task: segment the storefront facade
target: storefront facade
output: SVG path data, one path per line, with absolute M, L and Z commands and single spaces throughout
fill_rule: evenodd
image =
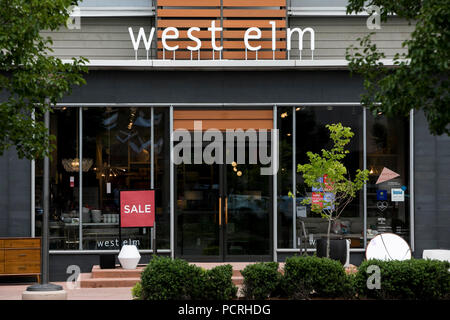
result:
M 87 2 L 81 9 L 80 28 L 52 33 L 56 55 L 64 59 L 81 55 L 90 59 L 86 86 L 78 87 L 60 102 L 51 115 L 50 132 L 57 138 L 50 167 L 51 190 L 50 235 L 51 270 L 55 279 L 63 279 L 68 265 L 80 265 L 83 271 L 89 271 L 100 253 L 119 252 L 118 190 L 156 189 L 156 228 L 129 228 L 121 230 L 122 243 L 137 245 L 145 262 L 154 251 L 153 233 L 156 229 L 156 253 L 196 261 L 284 261 L 286 256 L 300 253 L 302 247 L 314 252 L 315 240 L 325 235 L 327 223 L 300 202 L 312 194 L 296 171 L 296 164 L 306 162 L 306 151 L 318 152 L 330 144 L 325 125 L 339 122 L 352 128 L 354 134 L 345 163 L 352 175 L 358 169 L 370 170 L 369 181 L 345 211 L 332 233 L 351 241 L 351 262 L 357 265 L 364 257 L 365 247 L 376 232 L 392 232 L 404 237 L 417 257 L 427 248 L 450 248 L 448 166 L 450 143 L 449 138 L 429 136 L 424 115 L 412 113 L 408 118 L 389 119 L 380 114 L 374 115 L 359 104 L 363 81 L 357 76 L 350 76 L 345 63 L 345 48 L 367 33 L 367 16 L 345 16 L 342 9 L 330 6 L 312 7 L 308 1 L 261 0 L 244 9 L 235 1 L 212 1 L 207 6 L 201 1 L 187 1 L 189 8 L 181 2 L 161 0 L 154 4 L 147 1 L 135 1 L 135 8 L 125 7 L 119 0 L 115 7 L 99 7 L 103 2 Z M 42 219 L 42 161 L 16 161 L 11 151 L 0 159 L 5 163 L 2 174 L 7 182 L 3 201 L 4 207 L 2 236 L 40 236 Z M 226 161 L 227 147 L 223 140 L 222 163 L 195 162 L 196 155 L 204 153 L 210 144 L 205 136 L 209 129 L 277 132 L 277 136 L 267 135 L 265 142 L 272 162 L 250 161 L 253 152 L 260 154 L 260 147 L 244 141 L 234 147 L 248 150 L 244 158 Z M 401 42 L 412 30 L 406 22 L 394 19 L 377 31 L 377 42 L 390 58 L 401 49 Z M 194 163 L 176 163 L 172 155 L 180 142 L 173 139 L 173 132 L 182 128 L 192 133 L 196 121 L 201 123 L 202 143 L 194 145 L 190 156 Z M 263 40 L 253 41 L 251 47 L 261 45 L 260 51 L 251 51 L 244 40 L 246 29 L 260 27 Z M 179 38 L 166 43 L 180 46 L 176 51 L 166 50 L 162 40 L 164 30 L 171 27 L 179 28 Z M 188 51 L 187 29 L 197 26 L 203 49 Z M 154 41 L 148 50 L 142 41 L 138 49 L 134 46 L 141 26 L 148 36 L 154 27 Z M 305 32 L 301 50 L 297 35 L 288 40 L 289 28 L 313 29 L 315 33 Z M 210 31 L 211 21 L 217 21 L 217 46 L 223 46 L 223 50 L 213 50 Z M 404 201 L 391 202 L 392 188 L 404 188 Z M 384 167 L 398 174 L 395 178 L 378 183 Z M 276 164 L 274 174 L 262 175 L 260 169 Z

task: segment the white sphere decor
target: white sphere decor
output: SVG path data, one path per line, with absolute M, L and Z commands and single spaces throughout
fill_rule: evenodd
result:
M 124 245 L 121 250 L 118 256 L 118 259 L 123 269 L 127 269 L 131 270 L 136 269 L 137 266 L 141 257 L 137 248 L 135 245 Z
M 366 251 L 366 260 L 375 259 L 386 261 L 393 260 L 407 260 L 411 259 L 411 249 L 406 241 L 398 235 L 390 233 L 384 233 L 378 235 L 371 240 L 368 245 Z

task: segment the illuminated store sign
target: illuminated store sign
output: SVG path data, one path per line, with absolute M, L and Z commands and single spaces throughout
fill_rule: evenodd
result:
M 287 48 L 288 54 L 292 47 L 292 39 L 297 33 L 299 45 L 298 49 L 301 53 L 303 49 L 303 37 L 305 33 L 310 33 L 310 42 L 311 58 L 314 59 L 315 41 L 315 31 L 310 27 L 303 29 L 297 27 L 295 28 L 287 28 Z M 143 41 L 145 49 L 147 53 L 147 60 L 152 46 L 156 28 L 152 27 L 149 36 L 146 35 L 143 27 L 140 28 L 137 37 L 136 37 L 132 27 L 128 28 L 135 54 L 136 60 L 141 41 Z M 167 41 L 179 39 L 180 35 L 178 28 L 174 27 L 167 27 L 162 32 L 161 40 L 164 51 L 175 51 L 179 49 L 179 45 L 174 42 Z M 249 41 L 256 41 L 262 39 L 262 32 L 260 28 L 256 27 L 250 27 L 245 31 L 243 40 L 246 50 L 256 52 L 261 49 L 262 45 L 252 45 Z M 196 44 L 192 46 L 187 46 L 187 49 L 192 52 L 199 52 L 202 47 L 202 42 L 200 38 L 195 36 L 195 32 L 201 31 L 200 27 L 192 27 L 187 30 L 187 37 Z M 216 21 L 213 20 L 207 30 L 211 32 L 211 36 L 210 40 L 212 49 L 219 52 L 223 51 L 223 46 L 218 46 L 216 42 L 216 32 L 220 32 L 224 29 L 215 25 Z M 277 50 L 276 43 L 276 21 L 268 21 L 271 26 L 272 34 L 271 39 L 272 43 L 271 47 L 272 51 Z

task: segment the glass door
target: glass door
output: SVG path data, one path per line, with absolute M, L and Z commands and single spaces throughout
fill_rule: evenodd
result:
M 258 150 L 258 146 L 255 142 L 252 146 L 247 140 L 240 152 L 245 149 L 246 154 L 242 163 L 237 160 L 223 166 L 224 174 L 224 233 L 224 261 L 252 261 L 271 260 L 272 236 L 272 175 L 261 175 L 261 162 L 252 160 L 257 158 Z M 235 147 L 235 154 L 237 154 L 239 146 Z
M 239 151 L 245 150 L 246 154 L 243 159 L 226 162 L 226 155 L 229 151 L 224 152 L 224 164 L 181 164 L 175 166 L 176 174 L 175 194 L 176 208 L 176 256 L 191 261 L 254 261 L 271 260 L 272 244 L 272 175 L 261 175 L 261 164 L 250 160 L 251 153 L 258 153 L 258 148 L 256 144 L 252 146 L 247 141 Z M 238 147 L 235 146 L 234 155 L 238 154 Z
M 177 245 L 176 252 L 178 257 L 194 261 L 222 261 L 222 241 L 221 232 L 222 214 L 221 209 L 222 205 L 221 200 L 221 165 L 193 164 L 181 164 L 176 166 L 177 179 L 176 188 L 176 241 Z

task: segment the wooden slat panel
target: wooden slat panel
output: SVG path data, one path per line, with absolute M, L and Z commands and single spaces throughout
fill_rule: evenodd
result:
M 243 39 L 245 34 L 245 30 L 225 30 L 224 32 L 223 30 L 223 35 L 224 39 L 230 38 Z M 277 39 L 282 39 L 286 38 L 286 32 L 284 31 L 278 30 L 274 33 Z M 271 40 L 272 35 L 272 31 L 270 30 L 262 30 L 261 32 L 262 38 L 270 38 Z
M 203 28 L 207 28 L 211 26 L 211 20 L 203 20 L 197 19 L 199 20 L 191 19 L 159 19 L 157 23 L 159 28 L 173 27 L 182 28 L 198 27 Z M 220 26 L 220 20 L 216 20 L 216 26 Z
M 245 52 L 243 51 L 227 51 L 223 52 L 223 59 L 240 60 L 245 59 Z M 267 59 L 269 60 L 273 58 L 272 53 L 273 55 L 272 51 L 259 51 L 258 54 L 258 59 L 260 60 Z M 275 58 L 278 59 L 285 59 L 286 57 L 286 52 L 284 51 L 276 51 L 275 54 Z M 247 56 L 249 60 L 253 60 L 257 57 L 256 56 L 255 52 L 248 51 L 248 56 Z
M 272 129 L 273 124 L 272 120 L 235 120 L 202 120 L 202 130 L 215 129 L 221 130 L 232 129 Z M 174 120 L 174 130 L 179 129 L 194 130 L 194 120 Z
M 200 30 L 202 31 L 196 31 L 192 32 L 192 35 L 200 39 L 211 39 L 211 31 L 206 31 Z M 187 30 L 179 30 L 179 39 L 188 39 Z M 158 30 L 157 35 L 159 39 L 160 37 L 161 39 L 163 30 Z M 220 35 L 221 36 L 220 32 L 215 32 L 216 38 L 216 39 L 220 39 Z
M 272 120 L 273 116 L 273 110 L 174 110 L 173 116 L 175 120 L 186 120 L 190 119 L 195 120 L 199 119 L 203 120 L 210 119 L 242 119 L 240 120 L 247 119 L 265 119 Z
M 273 10 L 269 9 L 261 10 L 255 10 L 233 9 L 224 9 L 223 12 L 223 16 L 226 17 L 241 17 L 245 18 L 262 17 L 266 18 L 275 17 L 286 17 L 286 10 Z
M 284 7 L 286 6 L 286 0 L 223 0 L 223 6 L 226 7 L 273 7 L 277 6 Z M 164 0 L 167 1 L 171 1 L 169 0 Z
M 187 41 L 173 40 L 171 41 L 167 41 L 167 45 L 172 46 L 179 45 L 179 50 L 183 49 L 187 49 L 188 46 L 195 47 L 197 44 L 193 41 Z M 202 41 L 202 43 L 201 50 L 205 49 L 212 49 L 212 46 L 211 41 Z M 158 41 L 158 49 L 163 49 L 162 41 Z M 220 38 L 216 43 L 217 46 L 220 46 Z
M 4 273 L 5 259 L 5 250 L 3 249 L 1 249 L 2 247 L 2 243 L 1 243 L 0 244 L 0 274 Z M 1 241 L 0 239 L 0 243 Z
M 204 7 L 221 6 L 221 1 L 219 0 L 188 0 L 190 1 L 182 0 L 158 0 L 157 2 L 158 8 L 159 6 L 170 7 Z
M 177 50 L 176 53 L 176 59 L 179 60 L 190 60 L 190 51 L 181 51 Z M 206 51 L 206 50 L 200 52 L 200 58 L 203 59 L 212 59 L 212 51 L 210 50 Z M 168 52 L 166 51 L 165 55 L 165 59 L 170 60 L 168 59 L 173 59 L 173 52 Z M 158 59 L 163 59 L 163 52 L 159 50 L 157 55 Z M 193 56 L 193 60 L 197 60 L 198 59 L 197 52 L 194 51 L 192 54 Z M 217 51 L 215 54 L 215 58 L 219 60 L 219 54 Z
M 284 20 L 224 20 L 223 23 L 224 28 L 239 28 L 241 29 L 253 27 L 266 28 L 270 28 L 273 26 L 268 22 L 272 21 L 276 21 L 276 28 L 282 28 L 286 27 L 286 21 Z
M 244 41 L 224 41 L 223 45 L 224 49 L 241 49 L 245 50 L 245 45 Z M 249 41 L 251 45 L 256 47 L 257 46 L 261 45 L 262 50 L 263 49 L 272 49 L 272 41 L 271 41 L 252 40 L 254 41 Z M 276 48 L 279 49 L 285 49 L 286 47 L 286 41 L 276 41 Z
M 190 17 L 188 18 L 195 17 L 220 17 L 221 12 L 220 9 L 158 9 L 156 14 L 160 17 Z

